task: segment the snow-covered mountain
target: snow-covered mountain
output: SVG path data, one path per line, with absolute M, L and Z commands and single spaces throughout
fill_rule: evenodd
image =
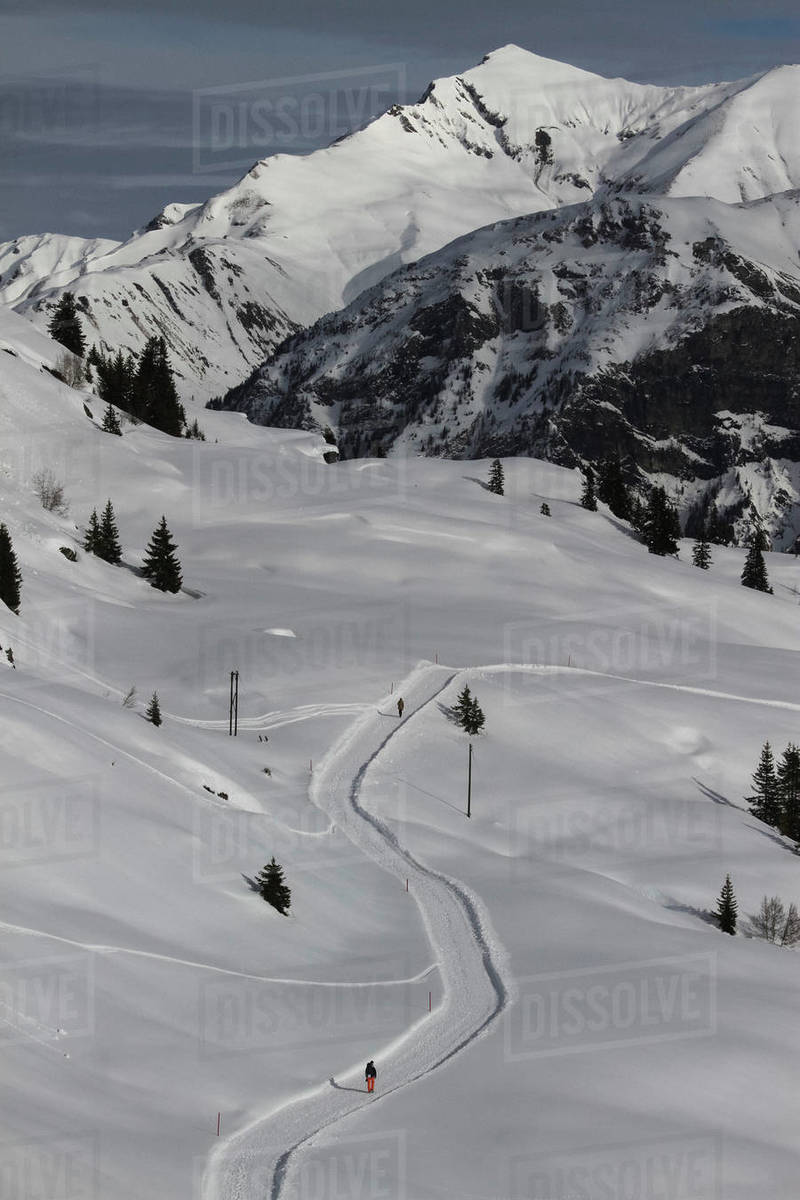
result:
M 69 288 L 78 295 L 87 335 L 107 348 L 139 349 L 150 332 L 161 331 L 169 342 L 185 398 L 206 399 L 233 386 L 290 332 L 341 306 L 401 264 L 411 262 L 488 223 L 577 202 L 621 189 L 713 196 L 725 202 L 752 200 L 800 185 L 800 150 L 794 132 L 800 68 L 787 67 L 735 84 L 663 88 L 607 79 L 506 45 L 461 75 L 433 82 L 417 104 L 397 106 L 361 130 L 306 157 L 278 155 L 255 164 L 238 184 L 200 205 L 169 204 L 160 215 L 122 244 L 49 236 L 25 237 L 0 246 L 0 298 L 44 324 L 58 295 Z
M 402 449 L 459 458 L 524 453 L 572 465 L 601 459 L 610 445 L 621 448 L 647 473 L 677 486 L 683 508 L 713 493 L 745 529 L 754 513 L 786 541 L 795 537 L 791 505 L 800 498 L 800 359 L 796 343 L 800 307 L 800 191 L 735 206 L 700 198 L 617 196 L 503 222 L 464 237 L 418 263 L 400 269 L 345 308 L 295 336 L 223 402 L 263 424 L 332 429 L 345 456 Z

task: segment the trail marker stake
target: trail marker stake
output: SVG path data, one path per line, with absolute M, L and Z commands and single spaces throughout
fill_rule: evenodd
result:
M 218 1112 L 217 1127 L 217 1134 L 218 1138 L 220 1136 L 220 1132 L 221 1114 L 222 1113 Z

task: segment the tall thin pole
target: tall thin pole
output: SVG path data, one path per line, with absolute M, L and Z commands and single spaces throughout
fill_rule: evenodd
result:
M 467 807 L 467 818 L 471 818 L 471 797 L 472 775 L 472 756 L 473 752 L 472 748 L 472 744 L 470 741 L 468 751 L 468 784 Z
M 231 672 L 230 679 L 229 729 L 229 736 L 238 736 L 238 688 L 239 672 L 236 670 Z

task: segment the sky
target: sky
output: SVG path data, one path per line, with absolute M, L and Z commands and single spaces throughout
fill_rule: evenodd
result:
M 336 0 L 226 0 L 171 0 L 45 0 L 3 0 L 0 9 L 0 241 L 28 233 L 53 232 L 124 239 L 172 201 L 198 202 L 232 184 L 255 160 L 275 152 L 308 153 L 396 103 L 415 101 L 432 78 L 455 74 L 476 64 L 487 52 L 509 42 L 599 73 L 653 83 L 698 83 L 746 77 L 783 63 L 800 61 L 800 20 L 794 0 L 558 0 L 505 0 L 499 5 L 471 0 Z

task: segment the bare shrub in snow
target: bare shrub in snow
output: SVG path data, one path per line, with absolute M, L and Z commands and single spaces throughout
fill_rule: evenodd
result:
M 33 490 L 38 497 L 45 511 L 53 512 L 60 516 L 66 516 L 69 510 L 69 505 L 64 494 L 64 485 L 57 480 L 52 470 L 48 468 L 42 468 L 33 475 L 32 482 Z

